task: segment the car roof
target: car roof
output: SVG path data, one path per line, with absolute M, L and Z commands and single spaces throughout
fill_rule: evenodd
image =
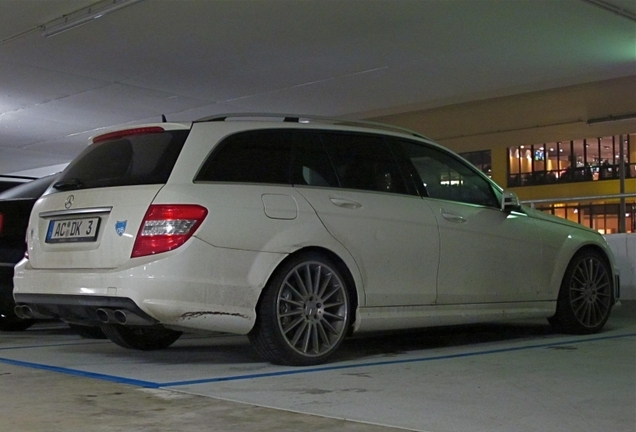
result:
M 39 198 L 59 175 L 59 173 L 47 176 L 24 183 L 0 193 L 0 200 L 22 198 Z
M 311 115 L 290 114 L 272 113 L 225 113 L 197 119 L 194 123 L 231 121 L 232 120 L 244 121 L 246 120 L 253 121 L 280 122 L 288 123 L 309 124 L 326 124 L 336 126 L 350 126 L 370 129 L 374 131 L 395 132 L 430 140 L 430 138 L 412 130 L 405 128 L 388 124 L 366 121 L 352 120 Z

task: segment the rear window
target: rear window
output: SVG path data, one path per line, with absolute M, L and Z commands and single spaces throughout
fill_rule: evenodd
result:
M 155 133 L 133 135 L 91 145 L 84 150 L 69 166 L 54 185 L 57 190 L 83 189 L 118 186 L 153 184 L 161 184 L 166 182 L 180 153 L 190 130 L 174 130 Z

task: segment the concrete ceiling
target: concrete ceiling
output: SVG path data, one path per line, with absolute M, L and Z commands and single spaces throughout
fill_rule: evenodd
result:
M 85 146 L 89 137 L 115 126 L 160 121 L 162 113 L 170 120 L 190 120 L 222 112 L 283 112 L 359 118 L 425 108 L 636 75 L 636 2 L 632 0 L 265 0 L 148 0 L 140 1 L 50 38 L 42 35 L 43 25 L 96 3 L 92 0 L 0 0 L 0 173 L 12 173 L 67 162 Z

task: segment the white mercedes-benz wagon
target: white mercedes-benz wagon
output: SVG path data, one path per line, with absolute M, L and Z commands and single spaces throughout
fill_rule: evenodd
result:
M 108 338 L 122 347 L 145 350 L 165 348 L 177 340 L 183 331 L 196 330 L 245 334 L 263 358 L 279 364 L 308 365 L 324 362 L 350 333 L 538 317 L 544 317 L 561 332 L 594 333 L 603 327 L 618 296 L 618 276 L 613 256 L 600 233 L 520 205 L 515 195 L 505 191 L 456 154 L 415 133 L 387 126 L 298 116 L 279 117 L 226 115 L 185 123 L 158 123 L 112 132 L 92 138 L 92 143 L 71 163 L 33 208 L 27 233 L 28 255 L 15 268 L 16 312 L 23 317 L 56 317 L 73 324 L 101 325 Z

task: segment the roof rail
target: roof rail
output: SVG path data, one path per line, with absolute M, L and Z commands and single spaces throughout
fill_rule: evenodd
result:
M 225 114 L 220 114 L 202 118 L 195 120 L 195 122 L 202 122 L 225 121 L 229 119 L 249 120 L 265 119 L 269 120 L 274 119 L 280 119 L 284 122 L 301 123 L 319 123 L 348 126 L 354 126 L 378 129 L 403 133 L 417 137 L 431 140 L 429 138 L 419 133 L 409 129 L 377 122 L 350 120 L 338 118 L 308 115 L 273 113 L 229 113 Z

